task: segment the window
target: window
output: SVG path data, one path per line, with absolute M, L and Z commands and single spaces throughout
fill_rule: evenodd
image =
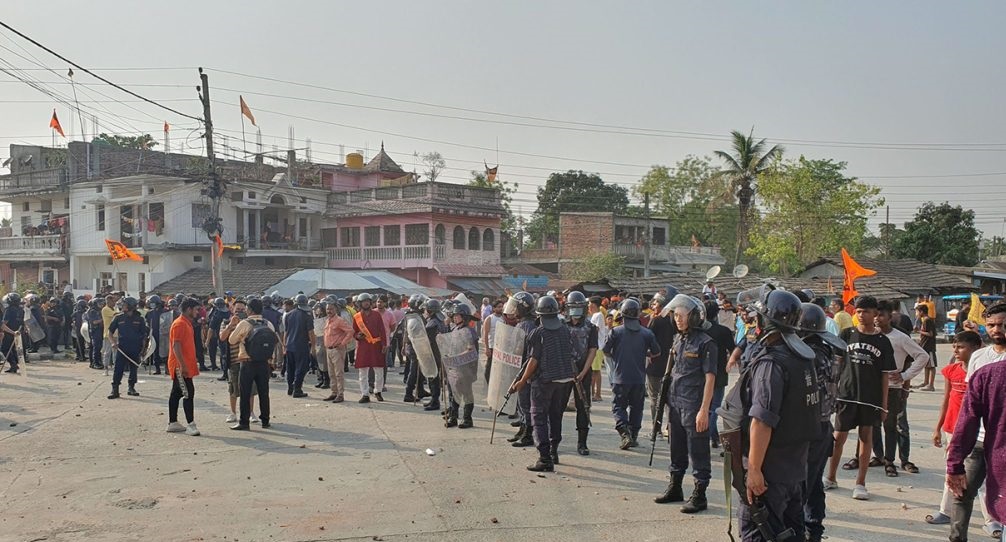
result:
M 384 227 L 384 246 L 399 246 L 401 243 L 401 227 L 398 225 L 389 225 Z
M 165 213 L 163 202 L 157 202 L 148 204 L 148 220 L 153 223 L 153 231 L 154 235 L 162 235 L 163 233 Z M 148 232 L 151 230 L 148 226 Z
M 407 224 L 405 227 L 405 245 L 427 245 L 429 242 L 429 229 L 427 224 Z
M 665 228 L 661 227 L 654 227 L 652 231 L 653 231 L 652 244 L 657 246 L 661 246 L 665 245 L 666 241 L 666 232 Z
M 342 247 L 360 247 L 360 227 L 344 227 L 339 229 L 341 234 L 340 245 Z
M 56 282 L 56 270 L 51 268 L 41 268 L 39 275 L 39 282 L 48 285 L 54 285 Z
M 40 210 L 43 212 L 51 212 L 52 210 L 52 201 L 50 200 L 41 200 Z
M 364 228 L 364 236 L 365 246 L 370 247 L 380 246 L 380 236 L 381 230 L 380 226 L 368 226 Z
M 463 227 L 459 226 L 456 226 L 453 231 L 453 249 L 464 250 L 465 248 L 465 233 Z
M 491 251 L 495 249 L 495 245 L 494 232 L 491 228 L 487 228 L 483 233 L 482 248 L 487 251 Z
M 202 262 L 202 256 L 200 255 L 194 255 L 192 259 L 194 263 L 198 263 Z
M 307 218 L 299 218 L 299 235 L 302 237 L 307 237 L 308 233 Z
M 23 206 L 22 208 L 24 212 L 29 212 L 30 210 L 30 203 L 26 201 L 24 203 L 23 201 Z
M 64 200 L 64 209 L 68 210 L 70 207 L 70 198 L 67 196 Z
M 192 227 L 201 229 L 206 219 L 210 217 L 211 212 L 211 208 L 209 204 L 199 204 L 193 203 L 191 210 L 191 221 Z
M 338 228 L 321 228 L 322 248 L 333 248 L 337 247 L 338 239 Z
M 251 200 L 255 200 L 257 197 L 256 192 L 252 191 L 248 191 L 248 199 Z
M 438 224 L 435 229 L 435 243 L 438 245 L 445 245 L 445 229 L 442 224 Z
M 26 234 L 26 230 L 28 230 L 31 226 L 31 217 L 28 215 L 21 215 L 21 227 L 22 235 Z
M 106 286 L 112 287 L 112 272 L 100 272 L 99 277 L 99 281 L 98 286 L 100 290 L 102 288 Z
M 476 227 L 472 227 L 469 231 L 468 240 L 468 250 L 480 250 L 480 245 L 481 237 L 479 232 Z
M 97 231 L 105 231 L 105 206 L 100 204 L 96 206 L 96 217 Z
M 109 256 L 106 260 L 106 265 L 111 266 L 114 264 L 114 260 L 110 257 Z
M 146 278 L 145 273 L 138 273 L 138 288 L 140 292 L 146 292 Z
M 95 189 L 95 193 L 101 193 L 103 192 L 103 188 L 102 185 L 97 185 Z

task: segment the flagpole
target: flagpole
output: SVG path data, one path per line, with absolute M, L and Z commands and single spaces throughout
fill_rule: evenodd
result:
M 244 155 L 241 160 L 246 160 L 248 155 L 247 150 L 246 144 L 245 129 L 244 115 L 242 112 L 241 116 L 242 134 L 242 139 Z

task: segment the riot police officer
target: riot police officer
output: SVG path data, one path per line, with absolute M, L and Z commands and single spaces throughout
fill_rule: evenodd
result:
M 440 300 L 430 299 L 425 302 L 423 309 L 426 317 L 426 331 L 434 357 L 438 366 L 438 377 L 430 381 L 431 400 L 424 406 L 424 411 L 433 411 L 440 410 L 441 380 L 445 377 L 439 349 L 436 340 L 438 334 L 448 332 L 448 327 L 443 319 Z M 445 401 L 450 401 L 451 397 L 445 397 Z M 448 416 L 448 426 L 450 421 Z M 454 422 L 456 426 L 456 416 Z
M 127 395 L 138 397 L 139 393 L 134 389 L 137 381 L 137 365 L 148 340 L 148 330 L 146 320 L 137 312 L 138 304 L 137 298 L 125 297 L 123 301 L 123 311 L 114 317 L 109 327 L 109 338 L 111 342 L 115 361 L 112 385 L 112 391 L 107 399 L 116 399 L 120 397 L 119 390 L 123 373 L 127 365 L 129 370 Z
M 415 350 L 407 332 L 403 332 L 404 343 L 403 348 L 403 355 L 406 360 L 405 402 L 414 402 L 420 400 L 429 395 L 424 388 L 424 377 L 419 366 Z M 419 294 L 414 294 L 409 299 L 405 318 L 400 322 L 399 327 L 407 329 L 410 319 L 422 319 L 423 305 L 427 300 L 426 296 Z
M 90 307 L 84 318 L 87 322 L 90 342 L 90 368 L 99 370 L 104 369 L 104 365 L 102 357 L 103 343 L 103 322 L 101 311 L 105 301 L 99 296 L 92 299 L 90 303 Z
M 24 327 L 24 311 L 22 304 L 21 296 L 14 291 L 5 295 L 3 299 L 5 307 L 2 320 L 0 324 L 3 334 L 2 340 L 0 340 L 0 349 L 6 358 L 9 365 L 6 373 L 17 373 L 19 366 L 19 353 L 15 345 L 15 335 L 21 333 Z
M 573 393 L 576 411 L 576 425 L 578 437 L 577 446 L 578 455 L 589 455 L 587 440 L 590 424 L 590 382 L 591 364 L 595 357 L 598 347 L 598 328 L 586 319 L 587 300 L 582 292 L 572 290 L 566 298 L 566 322 L 572 338 L 573 357 L 576 371 L 575 384 L 569 388 Z M 575 386 L 580 386 L 578 391 Z
M 80 330 L 83 323 L 83 317 L 87 310 L 87 303 L 82 296 L 76 300 L 71 318 L 70 331 L 75 352 L 75 361 L 83 361 L 86 359 L 85 342 L 82 337 Z
M 204 346 L 208 354 L 210 365 L 210 370 L 215 371 L 222 368 L 226 371 L 226 367 L 218 367 L 217 359 L 220 359 L 220 366 L 224 364 L 224 351 L 227 347 L 221 344 L 219 338 L 220 333 L 223 323 L 229 321 L 231 316 L 226 300 L 222 297 L 218 297 L 213 300 L 211 310 L 207 318 L 207 325 L 208 329 L 206 341 Z M 201 370 L 206 370 L 204 366 Z
M 520 424 L 518 432 L 508 440 L 515 447 L 528 447 L 534 445 L 534 440 L 531 413 L 531 387 L 524 386 L 518 390 L 517 399 L 517 408 Z M 522 291 L 513 295 L 512 299 L 516 306 L 518 322 L 515 327 L 522 329 L 525 333 L 525 345 L 529 335 L 538 327 L 535 321 L 535 299 L 531 294 Z M 527 348 L 525 348 L 522 364 L 526 366 L 529 358 Z

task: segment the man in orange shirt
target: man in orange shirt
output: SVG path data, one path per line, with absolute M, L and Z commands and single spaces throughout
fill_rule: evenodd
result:
M 194 422 L 194 393 L 193 378 L 200 373 L 197 366 L 193 323 L 197 315 L 198 301 L 189 297 L 180 304 L 180 316 L 173 321 L 169 334 L 169 352 L 167 368 L 172 381 L 172 388 L 169 398 L 169 422 L 166 432 L 184 432 L 192 437 L 200 434 Z M 177 421 L 178 407 L 181 400 L 188 426 L 183 426 Z

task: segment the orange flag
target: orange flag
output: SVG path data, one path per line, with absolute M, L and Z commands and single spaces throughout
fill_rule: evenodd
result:
M 221 237 L 218 233 L 215 237 L 215 243 L 217 250 L 217 257 L 219 257 L 223 255 L 224 249 Z
M 492 168 L 487 167 L 489 166 L 484 162 L 486 173 L 486 178 L 488 183 L 494 182 L 496 178 L 498 170 L 498 165 Z
M 241 114 L 249 119 L 253 126 L 257 126 L 255 118 L 250 109 L 246 103 L 243 99 L 243 97 L 239 95 L 239 98 Z
M 106 246 L 113 260 L 117 261 L 120 260 L 127 260 L 125 259 L 143 262 L 143 257 L 130 250 L 122 243 L 118 241 L 105 239 Z
M 58 133 L 65 138 L 66 137 L 61 126 L 59 121 L 57 117 L 56 111 L 54 108 L 52 117 L 49 126 Z
M 848 305 L 851 300 L 855 298 L 858 294 L 854 283 L 857 278 L 876 275 L 876 271 L 865 268 L 852 259 L 845 248 L 841 248 L 841 254 L 843 263 L 844 273 L 843 294 L 842 292 L 843 305 Z
M 164 133 L 168 133 L 170 128 L 170 126 L 168 122 L 166 120 L 164 123 L 163 129 Z

